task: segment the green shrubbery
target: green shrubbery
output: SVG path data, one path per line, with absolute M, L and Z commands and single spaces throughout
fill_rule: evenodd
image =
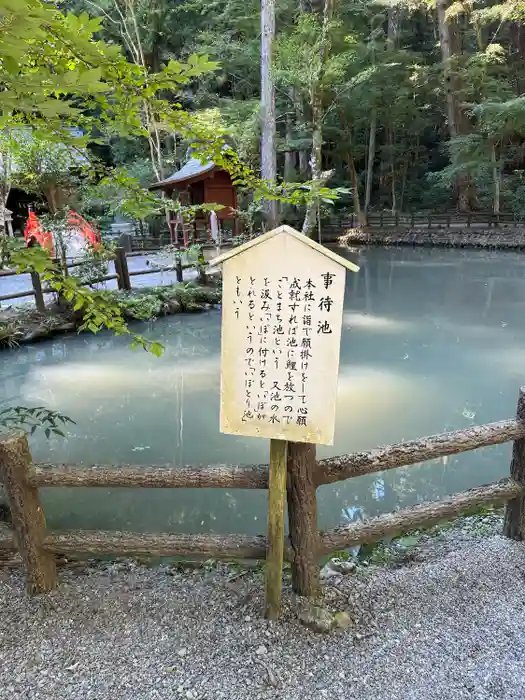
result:
M 129 319 L 142 321 L 151 320 L 163 315 L 168 315 L 179 311 L 186 312 L 196 312 L 203 311 L 208 304 L 215 305 L 221 302 L 221 291 L 216 288 L 198 286 L 194 283 L 183 283 L 160 287 L 151 287 L 125 292 L 120 291 L 112 293 L 115 299 L 122 307 L 124 316 Z
M 150 321 L 162 316 L 183 312 L 194 313 L 201 312 L 221 302 L 221 289 L 216 287 L 203 287 L 193 282 L 159 287 L 151 287 L 134 290 L 130 292 L 118 291 L 103 292 L 109 304 L 120 308 L 123 319 L 127 321 Z M 40 314 L 33 308 L 29 309 L 25 306 L 10 310 L 10 317 L 0 320 L 0 349 L 12 349 L 29 339 L 34 340 L 48 337 L 59 331 L 78 329 L 83 322 L 82 312 L 74 312 L 70 303 L 62 307 L 51 307 L 47 315 Z
M 16 348 L 19 344 L 19 340 L 23 334 L 18 322 L 13 320 L 8 320 L 6 321 L 0 321 L 0 348 Z

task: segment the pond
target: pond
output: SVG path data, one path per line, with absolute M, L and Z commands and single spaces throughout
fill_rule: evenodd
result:
M 513 416 L 518 389 L 525 379 L 525 258 L 520 253 L 403 248 L 337 249 L 363 267 L 358 274 L 348 273 L 341 352 L 335 446 L 318 448 L 318 456 L 330 456 Z M 87 335 L 66 337 L 0 354 L 0 397 L 11 404 L 44 405 L 67 414 L 76 421 L 66 440 L 33 436 L 31 445 L 35 461 L 61 463 L 160 465 L 267 462 L 269 445 L 265 440 L 220 435 L 218 427 L 219 390 L 220 310 L 165 318 L 147 327 L 146 333 L 165 344 L 166 352 L 160 360 L 140 351 L 131 351 L 124 339 Z M 215 490 L 45 489 L 42 493 L 50 527 L 56 529 L 76 528 L 257 534 L 265 531 L 266 492 Z M 369 516 L 501 478 L 509 473 L 510 445 L 503 445 L 322 487 L 319 491 L 319 522 L 322 529 L 356 518 L 359 513 Z

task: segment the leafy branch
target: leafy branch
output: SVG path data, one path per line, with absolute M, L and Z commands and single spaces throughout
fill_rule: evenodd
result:
M 73 310 L 82 314 L 82 323 L 78 331 L 87 330 L 95 334 L 104 329 L 111 330 L 116 336 L 127 335 L 131 340 L 131 348 L 140 347 L 158 357 L 162 355 L 164 348 L 160 343 L 148 339 L 131 331 L 124 318 L 120 304 L 114 300 L 109 292 L 89 289 L 83 286 L 77 278 L 70 276 L 65 276 L 54 263 L 46 250 L 39 248 L 13 250 L 11 257 L 11 261 L 19 273 L 35 271 L 40 275 L 42 280 L 48 284 L 50 288 L 73 306 Z
M 44 407 L 28 407 L 19 406 L 15 407 L 11 407 L 0 410 L 0 431 L 22 430 L 32 435 L 40 428 L 45 430 L 43 431 L 48 439 L 54 434 L 65 439 L 66 436 L 62 428 L 70 424 L 75 424 L 75 421 L 69 417 L 56 411 L 50 410 Z

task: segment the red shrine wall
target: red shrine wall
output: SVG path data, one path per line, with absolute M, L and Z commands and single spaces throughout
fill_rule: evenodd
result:
M 224 171 L 220 171 L 215 173 L 213 177 L 204 181 L 204 200 L 208 203 L 221 204 L 226 208 L 217 212 L 218 219 L 224 219 L 232 217 L 231 209 L 236 209 L 237 205 L 236 194 L 235 190 L 231 182 L 230 175 Z

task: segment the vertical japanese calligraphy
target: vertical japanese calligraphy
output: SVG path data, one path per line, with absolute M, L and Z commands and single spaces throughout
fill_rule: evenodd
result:
M 345 269 L 334 261 L 290 236 L 278 236 L 227 260 L 224 265 L 223 299 L 221 432 L 327 444 L 332 444 L 333 437 L 345 275 Z

